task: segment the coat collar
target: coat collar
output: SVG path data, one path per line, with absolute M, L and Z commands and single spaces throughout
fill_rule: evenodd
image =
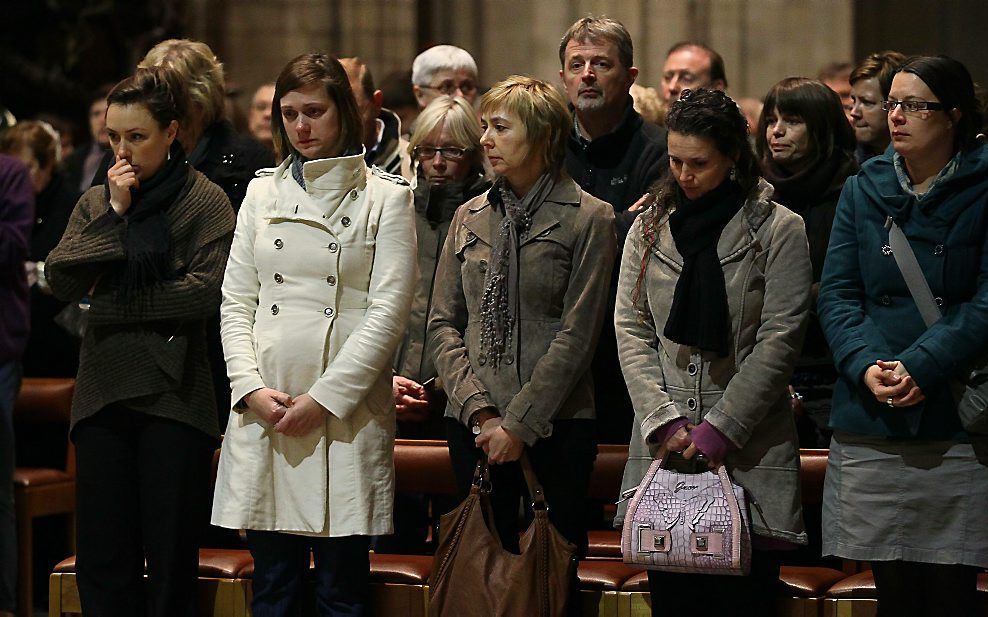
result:
M 306 185 L 304 190 L 293 178 L 291 168 L 292 157 L 288 157 L 274 171 L 275 186 L 279 195 L 286 195 L 285 199 L 279 199 L 271 206 L 271 215 L 276 217 L 309 219 L 323 224 L 341 205 L 352 201 L 343 199 L 352 191 L 363 191 L 367 184 L 367 171 L 363 151 L 358 154 L 308 161 L 303 164 L 303 175 Z M 293 193 L 299 197 L 292 198 Z M 308 200 L 302 196 L 307 194 Z
M 491 203 L 491 191 L 497 190 L 493 187 L 484 194 L 483 198 L 477 198 L 468 206 L 469 214 L 463 219 L 463 225 L 477 236 L 479 240 L 489 245 L 492 243 L 490 218 L 493 211 Z M 545 202 L 568 206 L 579 206 L 582 191 L 576 183 L 567 174 L 563 173 L 546 198 Z M 543 234 L 548 230 L 559 225 L 559 218 L 551 208 L 546 208 L 544 204 L 536 213 L 526 239 L 522 242 L 522 246 Z
M 720 264 L 722 265 L 734 259 L 740 254 L 748 250 L 755 243 L 755 235 L 777 206 L 771 199 L 775 189 L 764 179 L 759 177 L 759 182 L 750 192 L 745 202 L 725 228 L 717 244 L 717 252 Z M 668 216 L 659 229 L 659 240 L 654 246 L 653 250 L 657 256 L 681 270 L 683 263 L 683 259 L 676 246 L 668 225 Z

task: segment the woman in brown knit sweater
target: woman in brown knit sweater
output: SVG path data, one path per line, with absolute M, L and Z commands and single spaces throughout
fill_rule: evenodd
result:
M 148 68 L 117 84 L 108 96 L 107 125 L 115 159 L 104 185 L 87 190 L 75 207 L 64 236 L 45 262 L 48 281 L 56 297 L 75 302 L 89 297 L 88 326 L 83 342 L 72 413 L 71 437 L 76 445 L 77 469 L 78 580 L 83 609 L 88 616 L 182 616 L 195 614 L 198 532 L 204 523 L 209 496 L 210 461 L 219 431 L 205 350 L 204 320 L 218 309 L 222 276 L 234 228 L 233 210 L 222 190 L 190 167 L 176 135 L 185 110 L 186 93 L 181 81 L 165 68 Z M 147 601 L 142 582 L 145 560 L 149 577 Z

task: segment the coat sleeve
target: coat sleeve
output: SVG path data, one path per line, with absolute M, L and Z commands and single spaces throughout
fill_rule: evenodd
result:
M 0 170 L 0 270 L 5 278 L 11 273 L 17 272 L 19 276 L 23 276 L 24 264 L 28 257 L 31 233 L 34 217 L 34 191 L 28 171 L 20 161 L 4 161 L 4 169 Z
M 88 293 L 100 278 L 112 266 L 120 266 L 126 258 L 124 242 L 126 227 L 124 219 L 115 213 L 103 197 L 103 187 L 94 187 L 85 193 L 74 208 L 63 236 L 47 257 L 45 272 L 48 283 L 54 295 L 64 301 L 77 301 Z
M 864 305 L 865 297 L 862 268 L 859 258 L 858 235 L 867 224 L 856 216 L 857 177 L 849 177 L 844 187 L 836 211 L 818 296 L 818 315 L 839 372 L 853 384 L 859 384 L 866 369 L 878 359 L 890 359 L 894 356 L 877 327 L 866 313 Z
M 270 177 L 251 182 L 238 214 L 232 243 L 222 285 L 221 322 L 220 330 L 223 349 L 232 390 L 231 399 L 235 405 L 248 394 L 265 386 L 260 375 L 255 349 L 254 324 L 259 299 L 260 283 L 256 266 L 254 251 L 257 211 L 259 207 L 256 192 L 260 183 L 271 182 Z
M 469 212 L 467 204 L 457 210 L 451 223 L 438 261 L 433 289 L 433 303 L 428 319 L 427 342 L 429 354 L 434 358 L 438 376 L 441 380 L 450 403 L 457 412 L 460 422 L 467 424 L 471 415 L 480 409 L 494 407 L 486 387 L 473 371 L 468 357 L 464 336 L 468 319 L 468 313 L 462 285 L 460 261 L 457 252 L 457 238 L 463 217 Z
M 808 244 L 803 221 L 799 216 L 777 208 L 765 266 L 764 280 L 765 290 L 754 346 L 747 356 L 740 360 L 737 372 L 729 382 L 722 397 L 703 418 L 738 447 L 743 447 L 771 408 L 770 403 L 783 394 L 801 350 L 809 313 L 809 301 L 812 278 Z
M 618 284 L 614 320 L 619 360 L 627 385 L 643 440 L 647 444 L 658 429 L 670 422 L 684 416 L 665 390 L 665 380 L 659 355 L 657 331 L 649 304 L 647 285 L 643 284 L 636 306 L 634 299 L 644 255 L 648 249 L 641 238 L 641 228 L 646 217 L 651 217 L 651 212 L 645 212 L 632 227 L 624 246 Z
M 385 195 L 376 237 L 376 248 L 370 274 L 368 293 L 368 306 L 359 324 L 349 335 L 337 355 L 309 391 L 314 400 L 341 419 L 345 419 L 360 405 L 383 371 L 389 370 L 396 350 L 406 329 L 418 276 L 417 270 L 416 239 L 412 193 L 406 186 L 388 191 Z
M 984 352 L 988 336 L 988 233 L 982 240 L 977 286 L 974 296 L 968 301 L 949 308 L 938 321 L 920 335 L 917 340 L 895 358 L 902 362 L 921 390 L 926 391 L 944 384 L 951 379 L 961 376 Z
M 548 437 L 551 433 L 553 419 L 567 399 L 578 381 L 587 371 L 596 347 L 607 303 L 608 291 L 616 250 L 613 210 L 605 206 L 589 211 L 579 232 L 573 248 L 571 273 L 563 300 L 561 325 L 545 354 L 535 364 L 530 378 L 506 406 L 502 426 L 511 431 L 529 445 L 533 445 L 537 439 Z

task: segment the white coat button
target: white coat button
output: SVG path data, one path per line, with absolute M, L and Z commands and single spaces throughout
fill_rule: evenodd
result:
M 324 315 L 327 317 L 332 317 L 334 314 L 334 309 L 330 307 L 328 307 L 324 309 Z
M 329 251 L 334 253 L 338 251 L 339 247 L 337 243 L 333 242 L 331 243 L 330 243 L 328 247 Z
M 334 275 L 330 275 L 326 277 L 326 279 L 327 283 L 332 286 L 337 284 L 336 283 L 337 279 Z
M 351 190 L 350 195 L 351 200 L 357 200 L 358 198 L 358 192 L 356 189 L 352 189 L 354 190 Z
M 341 220 L 341 224 L 345 227 L 349 227 L 351 224 L 351 219 L 348 217 L 344 216 Z
M 273 277 L 275 282 L 279 284 L 283 283 L 284 279 L 283 275 L 279 273 L 275 273 Z
M 284 243 L 282 239 L 279 238 L 274 240 L 274 245 L 276 249 L 282 249 L 284 245 Z
M 691 376 L 695 376 L 698 370 L 697 366 L 696 364 L 691 362 L 688 366 L 687 369 L 689 375 Z
M 687 405 L 688 409 L 692 411 L 696 409 L 697 405 L 697 402 L 695 398 L 691 397 L 687 400 Z
M 276 304 L 275 304 L 271 306 L 271 311 L 272 315 L 278 315 L 278 314 L 280 310 L 278 305 Z

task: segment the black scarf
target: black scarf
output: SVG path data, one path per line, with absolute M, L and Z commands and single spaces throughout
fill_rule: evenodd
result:
M 769 159 L 762 162 L 763 177 L 771 183 L 775 190 L 773 199 L 797 213 L 801 213 L 810 208 L 826 201 L 833 201 L 839 194 L 847 177 L 856 173 L 858 166 L 850 155 L 837 151 L 828 159 L 815 161 L 796 173 L 790 174 Z
M 171 263 L 171 243 L 168 219 L 166 213 L 169 207 L 183 197 L 191 187 L 191 170 L 179 141 L 175 140 L 171 147 L 168 160 L 152 177 L 140 183 L 139 188 L 131 190 L 131 205 L 125 214 L 127 225 L 125 241 L 126 263 L 117 292 L 120 298 L 126 300 L 162 281 L 169 280 L 175 276 Z M 104 186 L 109 200 L 109 179 Z
M 430 185 L 424 174 L 419 172 L 414 192 L 414 202 L 416 211 L 427 220 L 432 228 L 451 221 L 456 210 L 463 203 L 487 190 L 492 184 L 481 175 L 477 174 L 460 181 L 436 185 Z
M 728 356 L 731 327 L 729 308 L 724 277 L 717 253 L 717 244 L 724 228 L 743 205 L 745 196 L 741 188 L 735 181 L 725 180 L 722 184 L 695 200 L 688 200 L 677 186 L 678 206 L 669 217 L 669 227 L 677 248 L 684 260 L 683 268 L 676 285 L 670 312 L 664 328 L 664 336 L 675 342 L 718 353 L 722 357 Z

